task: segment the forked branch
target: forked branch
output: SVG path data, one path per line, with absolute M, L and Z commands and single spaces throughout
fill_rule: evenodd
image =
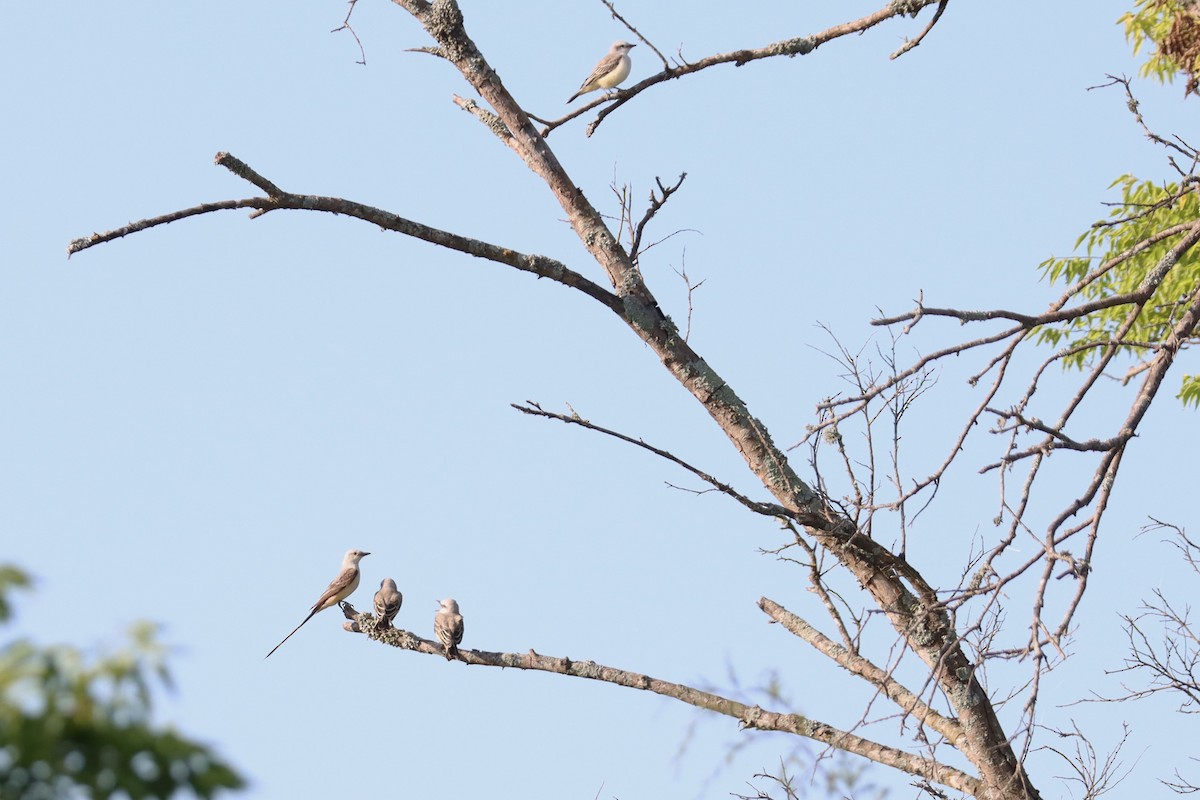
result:
M 520 269 L 576 289 L 615 312 L 708 413 L 787 517 L 805 526 L 807 536 L 849 572 L 910 648 L 929 668 L 930 679 L 947 700 L 962 734 L 954 740 L 978 772 L 978 779 L 929 759 L 872 742 L 798 715 L 782 715 L 743 705 L 723 707 L 724 699 L 679 686 L 680 699 L 703 708 L 712 704 L 749 727 L 793 732 L 906 771 L 930 781 L 993 800 L 1037 796 L 954 629 L 953 621 L 932 587 L 911 563 L 859 529 L 853 518 L 798 476 L 785 454 L 731 386 L 686 341 L 643 280 L 631 254 L 623 248 L 604 218 L 562 165 L 466 31 L 462 11 L 454 0 L 393 0 L 411 13 L 432 37 L 437 54 L 454 65 L 489 107 L 466 109 L 488 123 L 527 167 L 545 182 L 584 247 L 607 276 L 613 290 L 604 289 L 559 262 L 440 230 L 369 206 L 342 199 L 287 193 L 242 175 L 267 192 L 267 196 L 190 209 L 173 216 L 142 221 L 140 229 L 219 208 L 252 208 L 261 213 L 285 208 L 346 214 L 430 243 Z M 722 63 L 744 64 L 762 58 L 809 53 L 825 42 L 862 31 L 900 14 L 913 14 L 938 0 L 895 0 L 877 12 L 811 36 L 712 57 L 659 74 L 626 91 L 602 112 L 593 127 L 615 108 L 655 84 Z M 535 654 L 505 664 L 497 653 L 495 664 L 480 655 L 481 663 L 556 671 L 662 692 L 677 685 L 618 670 L 601 676 L 592 665 L 585 668 L 563 659 L 545 659 Z M 127 227 L 72 243 L 73 252 L 135 231 Z M 219 157 L 232 170 L 241 162 Z M 759 504 L 763 513 L 777 511 L 770 504 Z M 409 650 L 425 646 L 414 641 Z M 360 629 L 371 631 L 359 618 Z
M 623 305 L 618 297 L 556 260 L 540 255 L 523 253 L 509 248 L 435 228 L 374 207 L 341 198 L 298 194 L 283 191 L 235 157 L 223 152 L 216 155 L 215 162 L 267 191 L 269 196 L 202 204 L 167 214 L 137 221 L 125 226 L 72 241 L 68 248 L 68 255 L 144 230 L 195 216 L 222 210 L 253 208 L 256 216 L 275 210 L 285 209 L 323 212 L 353 217 L 392 231 L 439 246 L 518 269 L 581 291 L 619 315 L 623 315 Z
M 540 671 L 603 682 L 654 693 L 737 720 L 739 728 L 786 732 L 812 739 L 968 794 L 976 794 L 980 787 L 977 779 L 955 768 L 867 739 L 799 714 L 774 712 L 681 684 L 600 664 L 593 661 L 543 655 L 531 649 L 524 653 L 508 653 L 466 649 L 459 646 L 459 660 L 468 665 Z M 428 655 L 443 656 L 442 645 L 401 629 L 377 630 L 375 617 L 365 612 L 360 613 L 347 605 L 344 611 L 347 618 L 358 625 L 356 630 L 383 644 Z
M 906 15 L 915 16 L 925 7 L 937 3 L 941 5 L 934 18 L 934 24 L 943 12 L 946 0 L 893 0 L 880 9 L 855 20 L 833 26 L 810 35 L 785 39 L 763 45 L 710 55 L 691 62 L 680 57 L 675 63 L 631 86 L 604 97 L 597 98 L 557 119 L 535 118 L 546 126 L 540 132 L 544 138 L 557 128 L 599 106 L 604 106 L 585 130 L 589 138 L 608 116 L 638 95 L 659 84 L 721 65 L 730 64 L 740 67 L 746 64 L 765 59 L 808 55 L 824 44 L 842 37 L 862 33 L 892 18 Z M 912 44 L 893 54 L 893 59 L 920 42 L 932 27 L 932 23 Z M 392 0 L 407 7 L 419 5 L 401 0 Z M 652 48 L 661 59 L 662 55 L 657 48 Z

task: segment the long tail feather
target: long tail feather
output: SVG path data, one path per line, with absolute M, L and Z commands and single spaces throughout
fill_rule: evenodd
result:
M 314 608 L 306 618 L 290 633 L 265 656 L 264 659 L 268 658 L 277 650 L 314 616 L 320 608 Z

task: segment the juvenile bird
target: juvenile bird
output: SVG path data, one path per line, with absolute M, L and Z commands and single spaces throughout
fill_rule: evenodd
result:
M 374 594 L 374 609 L 378 619 L 376 626 L 377 630 L 387 630 L 392 628 L 392 621 L 400 609 L 403 601 L 403 597 L 396 584 L 392 578 L 385 578 L 380 585 L 380 589 Z
M 435 614 L 434 627 L 437 638 L 442 642 L 446 659 L 450 660 L 459 656 L 457 645 L 461 643 L 464 631 L 464 622 L 456 600 L 450 598 L 439 601 L 439 609 Z

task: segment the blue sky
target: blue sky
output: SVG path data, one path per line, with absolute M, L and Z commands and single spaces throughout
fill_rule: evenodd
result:
M 714 495 L 691 496 L 665 484 L 695 485 L 671 465 L 608 438 L 519 415 L 508 404 L 530 399 L 652 441 L 760 498 L 737 453 L 641 343 L 596 304 L 548 282 L 329 215 L 228 212 L 189 220 L 64 258 L 70 239 L 201 202 L 259 194 L 211 161 L 228 150 L 289 191 L 348 197 L 466 235 L 553 257 L 602 282 L 539 179 L 449 98 L 472 92 L 446 63 L 404 50 L 429 41 L 398 6 L 363 1 L 354 13 L 367 64 L 340 25 L 344 4 L 6 4 L 0 26 L 5 104 L 0 308 L 2 556 L 35 574 L 39 588 L 19 606 L 18 633 L 86 646 L 112 642 L 137 618 L 161 622 L 180 691 L 162 698 L 160 718 L 213 745 L 252 780 L 246 798 L 448 792 L 530 797 L 729 796 L 793 744 L 783 736 L 738 733 L 730 719 L 706 720 L 677 757 L 694 711 L 651 695 L 549 675 L 472 668 L 388 649 L 342 632 L 336 612 L 318 616 L 266 663 L 261 656 L 301 619 L 351 546 L 367 550 L 359 608 L 383 576 L 395 577 L 406 599 L 395 624 L 429 636 L 437 598 L 456 596 L 467 622 L 464 646 L 589 659 L 675 681 L 727 685 L 730 670 L 749 683 L 776 669 L 800 710 L 844 728 L 859 719 L 863 690 L 762 616 L 754 602 L 763 594 L 816 621 L 820 612 L 799 571 L 757 552 L 785 542 L 777 528 Z M 686 229 L 642 259 L 649 284 L 678 321 L 687 313 L 679 266 L 705 284 L 695 293 L 692 344 L 733 385 L 779 442 L 796 442 L 820 399 L 841 389 L 823 323 L 853 349 L 873 335 L 872 315 L 908 309 L 920 290 L 935 305 L 1040 309 L 1058 292 L 1038 281 L 1037 263 L 1068 252 L 1120 173 L 1166 176 L 1162 155 L 1142 140 L 1118 91 L 1086 89 L 1137 69 L 1116 21 L 1125 4 L 955 3 L 921 46 L 895 62 L 886 56 L 924 27 L 930 12 L 825 45 L 810 56 L 707 71 L 645 92 L 585 139 L 580 119 L 548 140 L 576 182 L 605 213 L 618 210 L 609 184 L 628 185 L 640 203 L 657 177 L 689 179 L 656 221 L 655 236 Z M 1102 744 L 1133 723 L 1131 790 L 1153 791 L 1195 736 L 1170 705 L 1058 707 L 1095 689 L 1113 691 L 1122 653 L 1117 612 L 1130 612 L 1152 588 L 1187 590 L 1156 537 L 1134 538 L 1148 514 L 1187 525 L 1191 506 L 1162 480 L 1163 465 L 1190 463 L 1193 416 L 1163 396 L 1126 461 L 1072 660 L 1047 678 L 1050 722 L 1091 724 Z M 621 29 L 599 2 L 463 3 L 469 31 L 524 108 L 553 117 Z M 874 10 L 873 3 L 649 3 L 617 6 L 659 48 L 693 58 L 813 32 Z M 984 442 L 914 532 L 913 557 L 953 581 L 956 559 L 995 514 L 995 479 L 973 475 L 997 445 Z M 949 372 L 946 392 L 913 419 L 913 471 L 941 459 L 970 396 Z M 1145 114 L 1160 131 L 1187 133 L 1182 88 L 1136 83 Z M 1045 792 L 1059 792 L 1062 767 L 1042 753 L 1033 770 Z M 913 350 L 955 341 L 957 326 L 926 327 Z M 645 47 L 634 50 L 633 81 L 656 69 Z M 909 797 L 908 783 L 879 769 L 872 777 Z M 751 742 L 725 765 L 731 742 Z

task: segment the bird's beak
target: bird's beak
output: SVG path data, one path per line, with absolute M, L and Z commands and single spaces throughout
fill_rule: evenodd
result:
M 364 552 L 362 555 L 363 557 L 371 555 L 371 553 L 369 552 Z

